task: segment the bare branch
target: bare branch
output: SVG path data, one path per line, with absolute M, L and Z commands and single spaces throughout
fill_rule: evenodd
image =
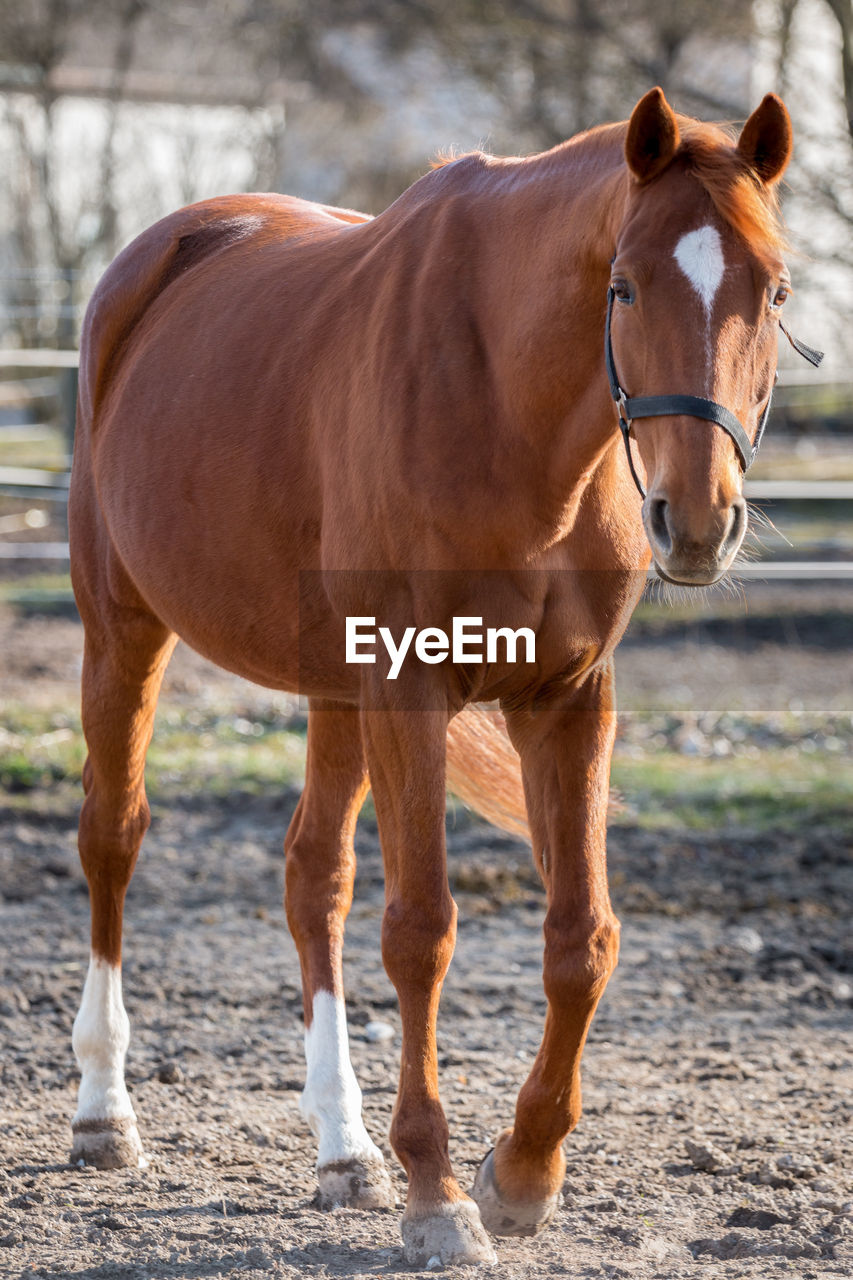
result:
M 848 130 L 853 142 L 853 5 L 850 0 L 826 0 L 827 5 L 838 23 L 841 34 L 841 69 Z

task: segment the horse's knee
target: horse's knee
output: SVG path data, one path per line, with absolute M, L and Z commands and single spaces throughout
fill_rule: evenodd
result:
M 386 972 L 397 989 L 402 985 L 412 988 L 423 988 L 428 994 L 444 978 L 451 960 L 455 943 L 457 910 L 454 900 L 448 891 L 436 901 L 411 903 L 393 899 L 387 905 L 382 924 L 382 954 Z
M 583 927 L 545 920 L 545 952 L 543 975 L 545 991 L 550 1003 L 559 1007 L 596 1004 L 618 962 L 620 923 L 611 912 L 604 917 Z

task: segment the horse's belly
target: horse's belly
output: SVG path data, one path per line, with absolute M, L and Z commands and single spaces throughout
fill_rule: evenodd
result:
M 185 556 L 191 573 L 175 572 L 175 554 L 179 549 L 173 544 L 165 555 L 144 555 L 144 548 L 136 546 L 130 554 L 120 553 L 125 566 L 151 611 L 193 649 L 217 665 L 263 686 L 343 701 L 357 698 L 358 682 L 345 662 L 336 660 L 335 621 L 330 611 L 315 599 L 309 612 L 300 600 L 299 576 L 285 558 L 267 557 L 268 577 L 263 577 L 245 565 L 214 562 L 203 553 Z
M 319 522 L 313 514 L 317 507 L 305 475 L 276 483 L 276 471 L 287 473 L 287 458 L 271 459 L 266 480 L 223 448 L 193 461 L 191 451 L 183 458 L 179 447 L 164 452 L 151 437 L 127 459 L 127 432 L 122 440 L 102 435 L 95 460 L 100 507 L 121 566 L 153 613 L 198 652 L 215 663 L 262 685 L 331 698 L 355 698 L 358 683 L 345 663 L 343 642 L 335 644 L 337 625 L 318 573 L 304 570 L 318 562 Z

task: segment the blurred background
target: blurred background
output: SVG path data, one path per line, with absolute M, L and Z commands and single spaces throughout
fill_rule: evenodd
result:
M 4 0 L 0 0 L 0 424 L 0 605 L 2 609 L 0 781 L 18 795 L 64 779 L 76 786 L 82 759 L 75 709 L 80 640 L 67 575 L 66 491 L 73 426 L 77 339 L 87 298 L 106 264 L 141 228 L 183 203 L 234 190 L 278 190 L 379 213 L 442 152 L 475 148 L 516 155 L 549 147 L 579 130 L 627 115 L 639 96 L 658 82 L 678 109 L 709 119 L 741 122 L 768 89 L 782 93 L 793 115 L 797 149 L 782 195 L 795 245 L 790 323 L 797 334 L 828 353 L 815 372 L 783 344 L 781 380 L 764 448 L 747 486 L 757 513 L 748 555 L 730 592 L 663 605 L 653 592 L 639 610 L 619 657 L 622 730 L 615 772 L 631 816 L 653 800 L 663 816 L 674 803 L 681 823 L 786 821 L 793 796 L 805 826 L 830 810 L 844 829 L 851 807 L 850 605 L 853 598 L 853 376 L 853 13 L 847 0 L 495 0 Z M 205 785 L 204 751 L 215 753 L 206 780 L 274 776 L 283 750 L 299 775 L 300 709 L 220 679 L 198 666 L 182 703 L 175 676 L 157 739 L 167 773 Z M 285 751 L 281 734 L 298 735 Z

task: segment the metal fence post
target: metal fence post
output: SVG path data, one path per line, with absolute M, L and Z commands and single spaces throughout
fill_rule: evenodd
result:
M 70 460 L 73 453 L 74 438 L 76 419 L 76 409 L 78 385 L 78 367 L 69 367 L 60 371 L 60 403 L 62 428 L 65 439 L 67 454 Z

